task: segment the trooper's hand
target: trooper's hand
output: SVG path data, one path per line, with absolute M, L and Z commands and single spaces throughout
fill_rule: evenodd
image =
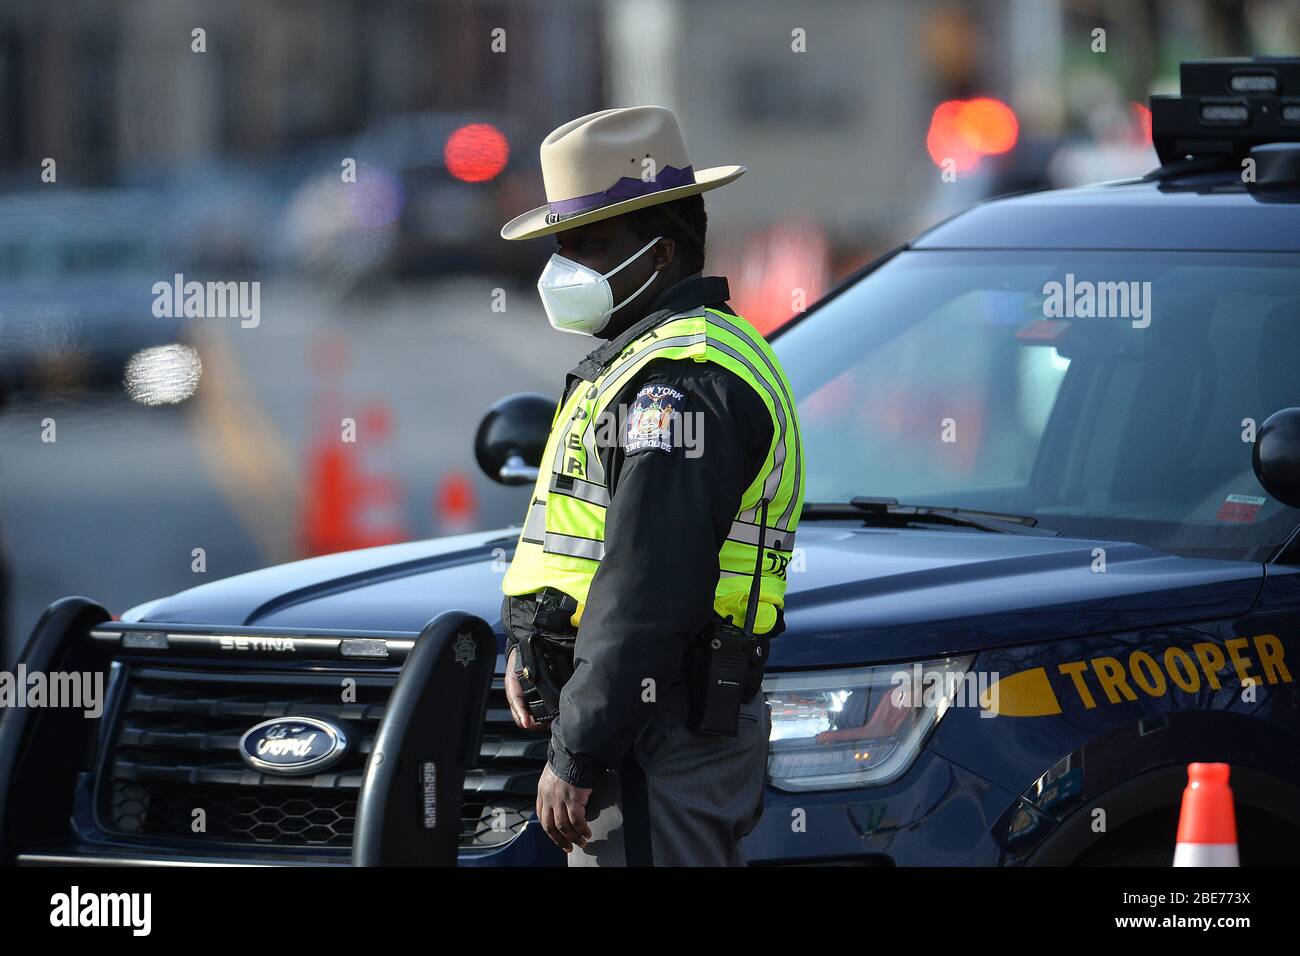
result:
M 515 663 L 518 652 L 517 647 L 512 647 L 505 669 L 505 690 L 509 707 L 516 725 L 525 730 L 532 730 L 537 729 L 542 726 L 532 715 L 525 702 L 522 689 L 516 674 Z
M 592 832 L 586 820 L 586 805 L 592 792 L 592 788 L 580 788 L 560 780 L 547 764 L 544 768 L 538 784 L 538 794 L 536 804 L 537 815 L 545 832 L 566 853 L 572 852 L 574 844 L 582 848 L 592 836 Z

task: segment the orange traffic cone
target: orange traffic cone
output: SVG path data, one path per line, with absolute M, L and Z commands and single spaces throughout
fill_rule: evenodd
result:
M 344 443 L 341 429 L 349 406 L 340 383 L 348 361 L 346 341 L 337 333 L 322 335 L 313 347 L 311 358 L 313 377 L 322 384 L 313 399 L 314 436 L 307 450 L 307 476 L 301 516 L 301 549 L 308 555 L 321 555 L 408 540 L 403 510 L 404 492 L 391 459 L 390 439 L 393 426 L 388 408 L 378 400 L 363 408 L 356 424 L 357 443 Z
M 1191 763 L 1188 767 L 1188 784 L 1183 793 L 1173 866 L 1178 867 L 1239 867 L 1233 798 L 1229 784 L 1230 766 L 1225 763 Z
M 444 474 L 436 490 L 435 510 L 442 534 L 455 534 L 469 531 L 474 527 L 477 506 L 472 483 L 466 474 L 459 470 L 450 470 Z
M 359 418 L 358 429 L 364 436 L 359 446 L 364 456 L 364 464 L 356 485 L 352 508 L 354 548 L 372 547 L 409 540 L 403 509 L 405 493 L 391 457 L 390 439 L 392 432 L 391 413 L 385 404 L 376 400 L 363 409 Z
M 327 437 L 318 439 L 308 456 L 308 480 L 302 515 L 301 548 L 311 557 L 355 548 L 351 517 L 351 506 L 356 482 L 351 452 Z
M 340 444 L 339 430 L 343 403 L 341 382 L 348 363 L 348 345 L 340 332 L 329 330 L 318 335 L 310 348 L 311 379 L 320 385 L 312 401 L 313 436 L 306 452 L 306 479 L 301 514 L 300 547 L 307 556 L 314 556 L 348 550 L 355 547 L 351 504 L 355 496 L 358 479 L 355 447 Z

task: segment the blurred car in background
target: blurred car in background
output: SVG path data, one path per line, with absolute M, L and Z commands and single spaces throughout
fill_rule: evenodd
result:
M 539 138 L 502 118 L 472 113 L 425 112 L 396 114 L 377 120 L 355 136 L 318 139 L 263 158 L 222 158 L 161 178 L 146 176 L 132 181 L 138 189 L 154 190 L 174 213 L 159 225 L 174 261 L 197 268 L 297 277 L 341 291 L 375 278 L 420 279 L 476 272 L 531 274 L 537 267 L 537 251 L 500 241 L 496 229 L 520 209 L 544 201 L 535 150 L 519 160 L 511 144 Z
M 513 272 L 531 268 L 536 253 L 499 241 L 496 229 L 508 211 L 539 200 L 540 183 L 535 159 L 527 170 L 511 157 L 512 132 L 500 119 L 473 114 L 430 112 L 391 115 L 366 128 L 355 139 L 310 147 L 310 151 L 263 173 L 287 199 L 276 214 L 268 260 L 280 269 L 344 288 L 373 277 L 422 278 L 477 272 Z M 345 160 L 355 161 L 355 179 L 345 178 Z
M 252 162 L 245 159 L 225 159 L 191 166 L 167 178 L 142 180 L 140 184 L 157 190 L 171 213 L 161 224 L 170 259 L 187 268 L 220 269 L 224 273 L 247 273 L 261 268 L 271 255 L 277 238 L 270 228 L 282 211 L 287 187 L 271 171 L 291 166 L 286 162 Z M 290 187 L 301 179 L 300 175 L 292 178 Z
M 931 160 L 943 174 L 933 182 L 917 212 L 913 226 L 920 231 L 988 199 L 1053 188 L 1065 188 L 1141 176 L 1158 164 L 1152 141 L 1151 113 L 1144 105 L 1115 99 L 1112 90 L 1090 105 L 1085 129 L 1051 133 L 1021 131 L 1015 113 L 1004 103 L 987 97 L 943 102 L 934 109 L 926 144 Z
M 172 279 L 172 269 L 162 262 L 161 213 L 155 194 L 139 191 L 62 190 L 8 195 L 0 200 L 0 393 L 11 396 L 120 387 L 129 360 L 145 349 L 183 343 L 186 336 L 184 319 L 155 317 L 153 284 Z

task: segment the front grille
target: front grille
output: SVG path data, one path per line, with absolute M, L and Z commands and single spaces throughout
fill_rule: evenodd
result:
M 285 672 L 265 673 L 136 666 L 124 669 L 119 707 L 102 766 L 95 806 L 101 827 L 116 837 L 142 841 L 173 841 L 229 850 L 252 849 L 281 853 L 321 850 L 346 853 L 352 846 L 359 786 L 396 675 Z M 467 772 L 463 794 L 461 847 L 485 849 L 502 846 L 517 837 L 535 806 L 536 784 L 546 758 L 546 736 L 519 731 L 510 717 L 501 680 L 496 679 L 489 697 L 479 767 Z M 318 716 L 343 726 L 352 744 L 343 760 L 319 774 L 290 777 L 263 773 L 246 765 L 238 752 L 239 739 L 254 723 L 280 716 Z M 344 677 L 356 680 L 351 698 L 343 700 Z
M 112 780 L 109 817 L 118 833 L 146 836 L 188 837 L 192 832 L 195 807 L 204 810 L 206 834 L 211 841 L 223 844 L 250 844 L 303 847 L 351 847 L 357 804 L 355 793 L 315 791 L 299 792 L 279 788 L 199 787 L 183 784 L 141 784 L 123 780 Z
M 359 786 L 394 680 L 392 676 L 350 675 L 356 686 L 344 685 L 344 675 L 199 671 L 164 668 L 128 669 L 99 792 L 99 812 L 104 828 L 113 834 L 140 839 L 161 838 L 232 848 L 347 849 L 351 847 Z M 296 777 L 267 774 L 251 768 L 239 756 L 239 738 L 256 723 L 281 716 L 318 716 L 344 727 L 351 743 L 344 759 L 324 772 Z

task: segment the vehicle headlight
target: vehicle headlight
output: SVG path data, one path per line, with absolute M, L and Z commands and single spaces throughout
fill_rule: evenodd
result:
M 782 790 L 797 791 L 859 787 L 888 783 L 904 773 L 914 760 L 929 733 L 956 699 L 975 701 L 974 694 L 963 694 L 972 656 L 850 669 L 769 675 L 764 681 L 764 693 L 771 707 L 772 729 L 769 748 L 768 770 L 772 785 Z

